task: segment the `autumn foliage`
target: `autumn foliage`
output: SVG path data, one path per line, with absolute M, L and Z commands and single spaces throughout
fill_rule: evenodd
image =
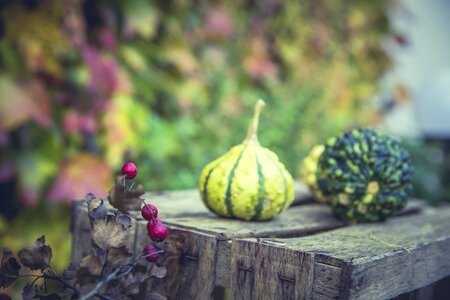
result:
M 350 3 L 339 1 L 281 1 L 273 0 L 251 1 L 102 1 L 57 0 L 51 1 L 2 1 L 0 16 L 0 91 L 0 181 L 16 180 L 20 196 L 25 203 L 32 204 L 42 198 L 58 201 L 69 201 L 91 191 L 104 196 L 113 180 L 113 175 L 124 159 L 132 159 L 141 163 L 141 182 L 148 180 L 147 187 L 152 190 L 194 187 L 200 171 L 204 165 L 238 142 L 237 133 L 246 130 L 245 121 L 255 98 L 264 98 L 267 102 L 267 116 L 261 129 L 261 140 L 278 154 L 294 174 L 301 159 L 311 146 L 351 125 L 372 122 L 378 118 L 371 100 L 376 88 L 377 80 L 389 65 L 389 60 L 381 47 L 381 41 L 389 32 L 386 15 L 387 1 L 364 0 Z

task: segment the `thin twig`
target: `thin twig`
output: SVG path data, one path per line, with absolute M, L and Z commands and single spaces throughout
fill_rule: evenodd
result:
M 164 252 L 163 250 L 159 250 L 145 255 L 141 255 L 137 257 L 137 259 L 133 262 L 127 265 L 125 265 L 122 267 L 129 266 L 129 269 L 123 273 L 117 276 L 117 278 L 123 277 L 127 275 L 135 268 L 138 263 L 139 260 L 144 259 L 150 256 L 155 254 L 159 254 Z
M 44 277 L 44 274 L 40 274 L 42 275 L 37 275 L 37 277 L 32 281 L 31 286 L 33 286 L 36 282 L 37 280 Z
M 102 278 L 105 274 L 104 275 L 106 268 L 106 267 L 108 263 L 109 248 L 108 250 L 107 248 L 106 253 L 106 257 L 105 261 L 102 266 L 101 273 L 100 272 L 101 276 Z
M 55 270 L 51 267 L 50 266 L 50 270 L 53 271 L 53 272 L 60 282 L 65 286 L 71 289 L 77 293 L 78 295 L 78 290 L 72 285 L 69 283 L 56 272 L 56 270 Z
M 95 288 L 85 295 L 81 296 L 79 300 L 87 300 L 92 297 L 95 296 L 104 285 L 109 282 L 116 279 L 117 278 L 116 275 L 120 270 L 119 268 L 117 269 L 106 277 L 105 280 L 100 281 L 95 287 Z
M 135 258 L 137 245 L 138 231 L 139 226 L 139 222 L 135 222 L 135 224 L 136 228 L 134 233 L 133 248 L 133 259 Z
M 47 294 L 47 283 L 48 277 L 46 276 L 44 276 L 44 293 Z M 46 275 L 48 275 L 47 273 Z

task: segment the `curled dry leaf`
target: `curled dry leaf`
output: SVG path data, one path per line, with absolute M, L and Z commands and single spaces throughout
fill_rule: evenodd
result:
M 107 258 L 107 251 L 103 249 L 96 244 L 94 240 L 92 240 L 91 243 L 91 249 L 94 255 L 99 259 L 101 264 L 103 265 L 106 262 Z
M 137 264 L 129 274 L 121 278 L 120 282 L 121 288 L 121 289 L 126 291 L 126 294 L 130 294 L 134 295 L 139 293 L 139 290 L 140 284 L 150 277 L 148 273 L 148 271 L 147 266 L 139 264 Z
M 80 286 L 91 284 L 99 280 L 102 269 L 102 264 L 99 258 L 92 253 L 91 253 L 84 256 L 81 261 L 79 269 L 76 272 L 76 280 L 77 284 L 82 285 Z
M 12 284 L 17 278 L 18 274 L 19 276 L 19 271 L 21 267 L 14 256 L 13 255 L 11 250 L 7 248 L 3 248 L 3 252 L 0 269 L 0 288 L 5 288 Z
M 23 289 L 22 296 L 23 300 L 29 300 L 33 299 L 36 295 L 36 291 L 35 290 L 31 285 L 27 284 Z
M 135 191 L 130 191 L 125 187 L 123 183 L 124 181 L 125 175 L 117 176 L 115 184 L 111 190 L 110 190 L 108 195 L 108 199 L 111 205 L 119 210 L 124 213 L 131 211 L 135 211 L 140 210 L 142 201 L 140 198 L 145 192 L 144 187 L 141 185 L 138 186 Z
M 20 250 L 18 254 L 20 258 L 21 263 L 32 270 L 36 270 L 40 269 L 42 271 L 50 267 L 50 261 L 52 257 L 52 251 L 51 247 L 45 244 L 45 236 L 41 236 L 41 237 L 27 247 Z
M 72 262 L 71 262 L 67 268 L 63 271 L 62 277 L 66 280 L 71 280 L 75 278 L 76 276 L 77 271 L 79 267 L 78 265 Z
M 96 197 L 92 195 L 94 194 L 87 194 L 86 198 L 88 202 L 88 213 L 91 220 L 91 221 L 104 220 L 106 219 L 107 215 L 107 210 L 105 206 L 103 205 L 103 201 L 100 199 L 94 198 Z
M 131 223 L 132 219 L 131 218 L 128 214 L 124 214 L 119 211 L 118 211 L 115 216 L 115 219 L 117 223 L 121 225 L 125 228 L 127 228 L 131 227 Z

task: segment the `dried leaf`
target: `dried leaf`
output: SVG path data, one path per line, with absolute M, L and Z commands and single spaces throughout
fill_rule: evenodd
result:
M 105 220 L 107 216 L 107 210 L 105 206 L 103 205 L 103 201 L 100 199 L 95 198 L 95 195 L 92 199 L 93 194 L 90 194 L 85 197 L 89 198 L 88 203 L 88 210 L 89 216 L 91 219 L 91 221 L 101 220 Z
M 0 295 L 0 300 L 10 300 L 12 299 L 9 295 L 2 293 Z
M 126 245 L 128 237 L 126 229 L 120 224 L 119 224 L 114 220 L 109 219 L 108 221 L 100 220 L 93 225 L 92 236 L 93 241 L 101 248 L 104 250 L 107 250 L 112 247 L 118 248 Z
M 145 192 L 145 191 L 142 185 L 138 186 L 135 191 L 130 191 L 124 186 L 123 181 L 125 175 L 116 177 L 116 183 L 113 188 L 109 192 L 108 199 L 112 206 L 113 206 L 122 212 L 126 213 L 131 210 L 135 211 L 140 209 L 142 201 L 140 198 Z
M 51 247 L 45 244 L 45 236 L 43 235 L 34 242 L 27 247 L 19 251 L 19 256 L 22 264 L 28 267 L 32 270 L 40 269 L 42 271 L 50 267 L 50 261 L 52 257 L 52 251 Z
M 92 193 L 87 193 L 85 197 L 85 200 L 88 201 L 95 199 L 97 197 Z
M 51 293 L 53 294 L 48 294 L 44 296 L 40 296 L 40 300 L 59 300 L 62 298 L 56 293 Z
M 62 277 L 67 280 L 71 280 L 75 278 L 76 276 L 77 271 L 79 267 L 78 265 L 72 262 L 71 262 L 67 268 L 63 271 Z
M 107 254 L 106 250 L 105 250 L 100 247 L 92 240 L 91 243 L 91 248 L 94 253 L 94 254 L 100 261 L 102 265 L 106 262 Z
M 36 292 L 34 288 L 31 285 L 27 284 L 23 289 L 23 290 L 22 294 L 23 300 L 29 300 L 36 296 Z
M 160 266 L 158 266 L 154 264 L 152 264 L 149 271 L 149 275 L 152 277 L 155 277 L 160 279 L 165 277 L 167 275 L 167 271 L 166 267 Z
M 16 277 L 19 275 L 19 271 L 21 267 L 14 256 L 13 255 L 11 250 L 7 248 L 3 248 L 3 254 L 1 262 L 0 271 L 0 288 L 5 288 L 12 284 L 16 279 L 17 278 L 10 278 L 12 277 Z
M 59 293 L 59 296 L 64 299 L 71 299 L 69 298 L 73 295 L 74 291 L 69 288 L 65 288 L 62 292 Z
M 139 264 L 134 267 L 132 272 L 126 276 L 122 278 L 121 279 L 120 283 L 122 287 L 126 294 L 130 294 L 134 295 L 139 293 L 139 290 L 140 284 L 149 278 L 148 270 L 146 265 L 141 265 Z
M 131 223 L 132 219 L 131 218 L 128 214 L 124 214 L 119 211 L 116 214 L 116 222 L 121 225 L 125 228 L 127 228 L 131 227 Z
M 109 293 L 106 293 L 100 294 L 102 299 L 109 300 L 119 300 L 118 296 L 117 294 L 108 292 Z
M 79 267 L 81 268 L 85 267 L 89 269 L 91 274 L 98 275 L 101 273 L 102 266 L 101 261 L 95 254 L 92 250 L 91 250 L 86 253 L 83 254 L 83 257 L 80 263 Z
M 123 247 L 115 248 L 110 248 L 108 252 L 108 263 L 112 264 L 113 265 L 124 264 L 128 263 L 129 260 L 132 255 L 128 250 L 129 249 L 125 246 L 121 246 Z
M 84 256 L 80 262 L 80 266 L 76 273 L 76 280 L 77 284 L 82 285 L 80 286 L 91 284 L 99 280 L 102 269 L 102 264 L 99 258 L 92 253 Z

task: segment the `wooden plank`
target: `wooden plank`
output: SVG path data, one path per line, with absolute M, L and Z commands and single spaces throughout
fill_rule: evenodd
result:
M 216 282 L 215 281 L 216 286 L 226 287 L 230 287 L 230 278 L 231 256 L 231 247 L 232 241 L 218 241 L 217 247 L 217 251 L 216 260 L 217 258 L 216 267 L 216 274 L 215 278 Z
M 262 274 L 259 278 L 267 283 L 266 287 L 258 285 L 256 278 L 244 287 L 252 290 L 234 289 L 234 296 L 238 299 L 250 295 L 271 295 L 267 299 L 278 299 L 280 294 L 274 294 L 273 290 L 280 291 L 281 282 L 268 273 L 274 270 L 266 264 L 279 263 L 276 258 L 270 261 L 275 253 L 283 253 L 287 258 L 295 254 L 308 255 L 312 262 L 309 267 L 298 263 L 297 269 L 309 268 L 313 270 L 313 280 L 308 279 L 299 284 L 297 276 L 294 284 L 296 296 L 311 285 L 313 298 L 322 299 L 387 299 L 425 286 L 450 275 L 450 261 L 448 257 L 450 250 L 450 207 L 437 209 L 427 209 L 418 214 L 411 214 L 393 218 L 381 223 L 355 225 L 309 236 L 298 238 L 281 239 L 277 238 L 234 240 L 232 247 L 232 288 L 236 288 L 242 276 L 238 270 L 243 251 L 249 251 L 250 262 L 246 265 L 256 274 Z M 271 252 L 265 249 L 269 246 L 275 249 Z M 275 280 L 268 284 L 268 280 Z
M 197 189 L 189 189 L 189 190 L 155 192 L 146 193 L 143 197 L 147 203 L 153 203 L 157 205 L 163 218 L 180 216 L 187 217 L 192 217 L 210 215 L 215 215 L 206 208 L 201 200 Z M 294 191 L 295 197 L 293 205 L 295 205 L 313 202 L 313 197 L 311 192 L 307 186 L 301 182 L 294 182 Z
M 325 204 L 310 203 L 302 205 L 293 206 L 276 218 L 267 222 L 245 222 L 240 220 L 220 218 L 208 211 L 203 205 L 198 197 L 194 197 L 192 191 L 177 191 L 179 192 L 146 195 L 147 203 L 155 203 L 159 209 L 159 215 L 168 226 L 170 239 L 164 244 L 173 243 L 177 245 L 184 245 L 186 240 L 185 236 L 190 236 L 189 248 L 184 251 L 178 252 L 168 248 L 166 254 L 171 257 L 179 257 L 173 260 L 182 262 L 190 249 L 210 245 L 212 253 L 199 252 L 201 262 L 206 256 L 215 268 L 202 268 L 214 272 L 204 277 L 198 277 L 203 287 L 209 287 L 200 290 L 198 295 L 188 288 L 187 281 L 195 282 L 196 277 L 191 274 L 197 274 L 192 268 L 199 270 L 199 264 L 191 263 L 175 272 L 168 271 L 167 284 L 152 284 L 148 286 L 162 285 L 158 288 L 170 291 L 170 295 L 178 295 L 182 292 L 195 296 L 202 296 L 211 295 L 212 291 L 210 287 L 215 285 L 225 287 L 230 287 L 231 245 L 231 239 L 235 238 L 258 237 L 297 237 L 345 226 L 345 224 L 334 218 L 329 208 Z M 73 227 L 73 257 L 75 261 L 79 261 L 83 252 L 90 247 L 90 230 L 86 204 L 79 204 L 74 206 Z M 147 236 L 145 227 L 146 221 L 141 218 L 140 212 L 132 212 L 132 216 L 138 221 L 136 226 L 131 229 L 138 241 L 134 243 L 134 236 L 129 244 L 140 249 L 150 242 Z M 422 206 L 414 203 L 408 210 L 414 210 Z M 173 269 L 169 262 L 164 260 L 162 263 Z
M 195 230 L 209 234 L 215 235 L 220 240 L 228 240 L 239 237 L 262 237 L 275 236 L 282 237 L 297 236 L 344 226 L 345 224 L 333 217 L 330 210 L 326 205 L 313 203 L 313 204 L 294 206 L 284 212 L 279 216 L 270 221 L 265 222 L 247 221 L 243 221 L 235 219 L 220 218 L 214 215 L 209 216 L 187 217 L 169 217 L 164 219 L 166 223 L 182 228 Z
M 169 299 L 210 299 L 213 295 L 215 284 L 214 276 L 216 273 L 216 256 L 217 241 L 214 237 L 199 232 L 182 230 L 172 227 L 170 231 L 170 236 L 162 244 L 160 248 L 166 251 L 164 256 L 158 263 L 167 267 L 168 271 L 168 276 L 162 279 L 151 279 L 146 285 L 149 290 L 158 292 L 164 295 L 167 295 Z
M 91 230 L 87 213 L 87 204 L 83 201 L 73 201 L 71 209 L 71 219 L 70 230 L 72 234 L 72 261 L 79 263 L 81 260 L 83 253 L 88 250 L 91 244 Z
M 235 237 L 263 237 L 276 236 L 280 237 L 301 236 L 346 225 L 332 217 L 329 208 L 322 204 L 309 204 L 301 206 L 296 206 L 289 209 L 280 216 L 269 222 L 248 222 L 232 219 L 219 218 L 214 215 L 197 215 L 193 217 L 162 217 L 169 229 L 170 242 L 177 244 L 183 244 L 185 240 L 181 234 L 181 231 L 190 236 L 205 236 L 214 238 L 214 242 L 209 242 L 214 246 L 213 254 L 210 258 L 212 263 L 216 265 L 215 273 L 209 274 L 207 279 L 220 286 L 225 287 L 230 287 L 231 246 L 229 241 Z M 77 205 L 73 208 L 82 211 L 77 213 L 77 225 L 73 230 L 74 242 L 73 260 L 80 261 L 82 253 L 90 247 L 90 229 L 86 205 Z M 149 242 L 146 234 L 144 234 L 146 221 L 137 213 L 133 213 L 134 218 L 138 221 L 139 234 L 137 235 L 140 247 L 142 248 L 146 245 L 141 240 Z M 189 269 L 167 275 L 171 277 L 179 276 L 180 272 L 192 273 Z M 206 241 L 192 238 L 193 242 L 206 243 Z M 180 286 L 173 285 L 171 291 L 175 292 Z M 187 253 L 179 253 L 180 258 Z M 161 215 L 163 214 L 160 207 Z
M 294 252 L 282 247 L 273 247 L 268 244 L 244 243 L 232 243 L 232 254 L 231 271 L 233 275 L 231 282 L 231 290 L 233 299 L 311 299 L 312 295 L 313 269 L 313 256 L 308 253 L 304 253 Z M 296 285 L 301 285 L 303 288 L 296 288 Z

